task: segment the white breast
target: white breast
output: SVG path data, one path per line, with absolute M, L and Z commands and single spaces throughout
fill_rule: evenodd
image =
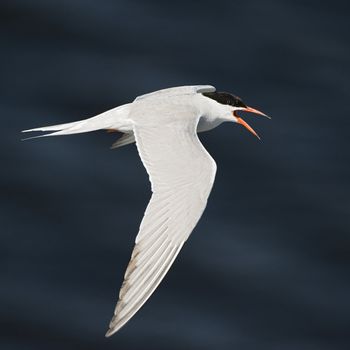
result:
M 197 128 L 197 132 L 203 132 L 211 130 L 215 128 L 220 125 L 223 121 L 224 120 L 217 119 L 215 120 L 206 118 L 205 116 L 204 116 L 200 118 Z

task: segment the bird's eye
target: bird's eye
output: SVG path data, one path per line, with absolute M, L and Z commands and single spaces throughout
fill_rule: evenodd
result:
M 236 99 L 235 104 L 236 107 L 243 107 L 243 108 L 247 106 L 243 103 L 243 101 L 239 99 Z

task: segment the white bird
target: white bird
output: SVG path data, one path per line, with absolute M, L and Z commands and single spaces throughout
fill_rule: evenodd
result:
M 135 142 L 141 159 L 147 171 L 151 183 L 152 195 L 141 223 L 129 264 L 126 270 L 115 311 L 106 336 L 110 336 L 119 330 L 144 304 L 160 283 L 169 269 L 200 218 L 206 206 L 207 200 L 213 185 L 216 172 L 216 164 L 198 139 L 197 132 L 210 130 L 225 122 L 235 122 L 241 124 L 258 137 L 255 131 L 236 114 L 238 110 L 256 113 L 265 116 L 262 112 L 246 106 L 240 98 L 225 92 L 217 92 L 213 86 L 206 85 L 176 87 L 161 90 L 137 97 L 132 103 L 123 105 L 91 118 L 75 122 L 26 130 L 22 132 L 41 131 L 54 131 L 51 133 L 35 137 L 66 135 L 93 131 L 101 129 L 116 130 L 125 134 L 111 146 L 115 148 Z

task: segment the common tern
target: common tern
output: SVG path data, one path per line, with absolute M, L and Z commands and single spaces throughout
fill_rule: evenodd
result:
M 224 92 L 219 92 L 211 85 L 198 85 L 168 88 L 137 97 L 133 102 L 118 107 L 91 118 L 69 123 L 26 130 L 22 132 L 42 131 L 51 133 L 33 137 L 56 136 L 88 132 L 103 129 L 120 132 L 124 134 L 111 147 L 116 148 L 135 142 L 141 159 L 147 171 L 151 183 L 152 195 L 139 228 L 131 258 L 126 270 L 118 301 L 106 337 L 111 336 L 130 320 L 148 299 L 160 283 L 169 269 L 203 213 L 214 182 L 216 171 L 216 163 L 198 139 L 197 133 L 210 130 L 225 122 L 234 122 L 242 125 L 259 138 L 256 132 L 237 114 L 240 110 L 268 117 L 257 109 L 249 107 L 237 96 Z

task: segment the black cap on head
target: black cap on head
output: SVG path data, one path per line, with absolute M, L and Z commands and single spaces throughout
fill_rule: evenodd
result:
M 201 94 L 218 102 L 218 103 L 226 105 L 230 105 L 236 107 L 240 107 L 245 108 L 247 107 L 239 97 L 226 92 L 207 92 Z

